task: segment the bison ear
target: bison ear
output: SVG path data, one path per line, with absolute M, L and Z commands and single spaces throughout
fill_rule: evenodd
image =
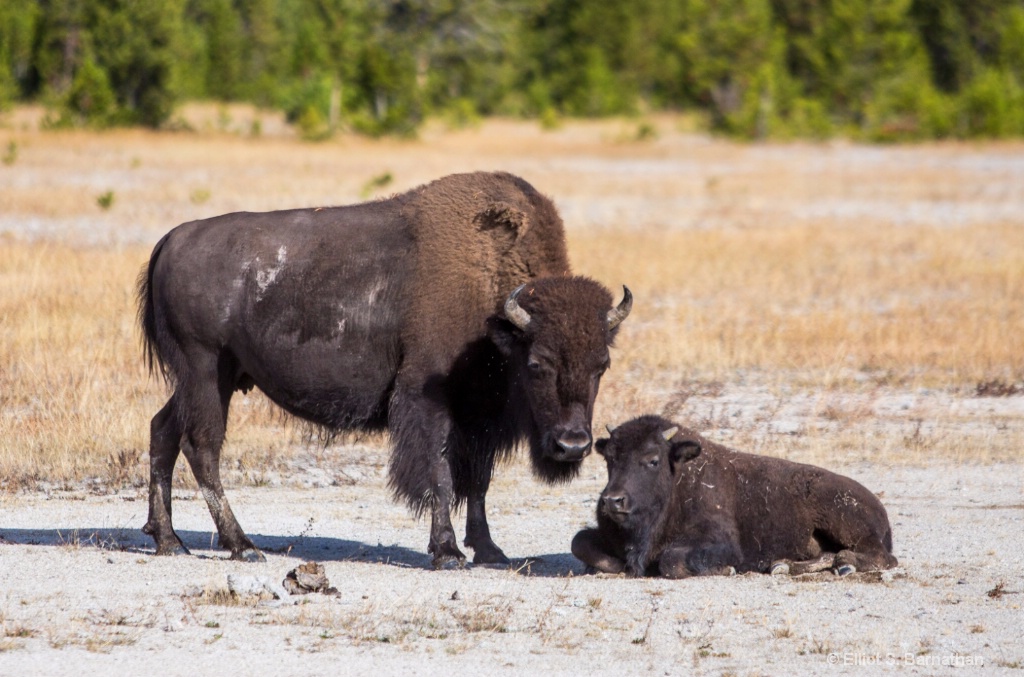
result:
M 511 236 L 512 243 L 516 242 L 527 232 L 529 224 L 525 213 L 510 203 L 504 202 L 491 203 L 487 208 L 477 214 L 474 220 L 482 231 L 501 230 Z
M 693 440 L 685 439 L 672 444 L 669 454 L 669 458 L 673 474 L 677 474 L 680 470 L 683 464 L 697 457 L 701 452 L 701 447 L 699 443 Z

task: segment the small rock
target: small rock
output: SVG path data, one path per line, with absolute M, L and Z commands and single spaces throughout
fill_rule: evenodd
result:
M 284 588 L 266 576 L 258 576 L 239 574 L 228 574 L 227 578 L 229 590 L 237 595 L 260 595 L 268 593 L 278 599 L 286 598 L 288 593 Z
M 323 565 L 315 562 L 307 562 L 288 573 L 282 583 L 284 589 L 291 594 L 296 595 L 308 594 L 312 592 L 320 592 L 330 595 L 336 595 L 340 594 L 336 588 L 330 587 Z
M 258 595 L 264 591 L 264 586 L 262 581 L 256 576 L 231 573 L 227 575 L 227 581 L 229 590 L 238 595 Z

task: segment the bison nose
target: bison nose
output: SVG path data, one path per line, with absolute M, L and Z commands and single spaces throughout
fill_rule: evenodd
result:
M 603 506 L 606 513 L 628 513 L 630 509 L 629 505 L 628 498 L 623 492 L 616 494 L 605 494 L 602 498 Z
M 561 451 L 557 453 L 556 459 L 563 461 L 577 461 L 581 460 L 585 457 L 591 446 L 592 440 L 590 434 L 582 430 L 565 432 L 557 438 L 557 445 Z

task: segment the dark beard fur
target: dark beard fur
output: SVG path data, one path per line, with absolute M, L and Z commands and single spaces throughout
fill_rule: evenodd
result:
M 544 436 L 535 432 L 530 436 L 529 443 L 532 469 L 534 476 L 549 484 L 566 484 L 578 476 L 583 461 L 567 462 L 552 460 L 544 455 Z

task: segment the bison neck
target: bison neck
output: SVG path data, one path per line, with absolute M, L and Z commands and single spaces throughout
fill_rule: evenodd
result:
M 490 455 L 501 457 L 512 451 L 518 441 L 529 434 L 529 413 L 523 410 L 526 405 L 517 390 L 507 358 L 500 352 L 489 338 L 482 337 L 468 344 L 456 359 L 444 383 L 444 392 L 452 415 L 453 431 L 464 453 L 469 456 Z

